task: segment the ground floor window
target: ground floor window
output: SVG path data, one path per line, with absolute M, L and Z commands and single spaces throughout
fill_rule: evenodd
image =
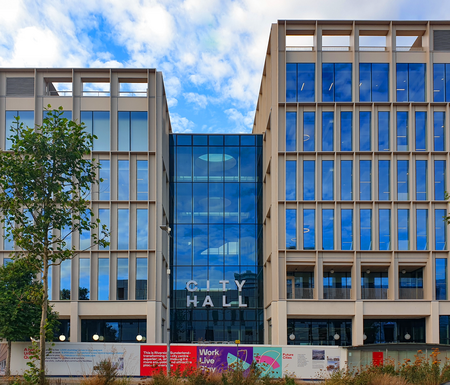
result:
M 410 342 L 421 343 L 425 343 L 426 338 L 425 335 L 425 318 L 419 319 L 368 319 L 364 320 L 364 344 L 391 343 L 406 343 Z
M 146 338 L 146 333 L 147 321 L 142 319 L 102 320 L 95 319 L 95 320 L 90 319 L 81 321 L 81 342 L 144 342 Z
M 287 344 L 292 345 L 328 345 L 347 346 L 352 345 L 352 322 L 350 319 L 346 320 L 338 319 L 330 320 L 312 319 L 288 319 L 287 322 Z

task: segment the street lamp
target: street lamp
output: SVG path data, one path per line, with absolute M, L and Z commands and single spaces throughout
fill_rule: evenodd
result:
M 161 225 L 159 228 L 167 233 L 167 257 L 166 255 L 167 264 L 167 313 L 166 317 L 167 329 L 167 375 L 170 376 L 170 272 L 170 238 L 171 228 L 167 225 Z

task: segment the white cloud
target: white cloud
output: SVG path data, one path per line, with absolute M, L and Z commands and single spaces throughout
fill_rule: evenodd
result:
M 190 92 L 188 93 L 184 93 L 183 95 L 189 104 L 190 103 L 194 104 L 200 108 L 205 109 L 208 103 L 208 99 L 205 95 L 201 95 L 197 93 Z
M 224 111 L 228 118 L 235 126 L 231 128 L 231 132 L 250 133 L 252 130 L 254 115 L 254 111 L 249 111 L 244 114 L 236 109 L 232 108 Z
M 175 133 L 188 133 L 193 132 L 195 125 L 193 122 L 184 117 L 183 117 L 176 113 L 171 113 L 171 119 L 172 131 Z

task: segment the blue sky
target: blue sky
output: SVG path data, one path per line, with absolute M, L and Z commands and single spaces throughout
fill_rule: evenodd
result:
M 450 16 L 449 0 L 243 0 L 239 1 L 213 0 L 151 0 L 147 1 L 129 0 L 0 0 L 0 67 L 99 67 L 156 68 L 163 72 L 171 117 L 173 132 L 250 132 L 252 125 L 270 27 L 278 19 L 305 19 L 416 20 L 448 20 Z

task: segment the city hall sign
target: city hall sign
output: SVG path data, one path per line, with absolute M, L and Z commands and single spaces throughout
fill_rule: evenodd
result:
M 246 280 L 239 281 L 235 279 L 235 283 L 239 293 L 238 299 L 239 297 L 238 307 L 247 307 L 248 304 L 242 303 L 242 297 L 240 294 L 246 281 Z M 198 283 L 193 280 L 189 280 L 186 285 L 186 290 L 191 293 L 198 291 Z M 192 304 L 197 308 L 198 302 L 197 295 L 193 295 L 192 300 L 190 293 L 187 297 L 187 308 Z M 212 300 L 210 295 L 206 295 L 201 307 L 214 307 L 214 304 Z M 229 280 L 220 280 L 219 283 L 222 284 L 222 290 L 224 294 L 227 290 L 227 284 L 229 284 Z M 227 298 L 225 293 L 222 297 L 222 307 L 231 307 L 231 303 L 227 303 Z M 206 281 L 207 285 L 206 290 L 208 293 L 210 290 L 210 282 L 209 280 Z

